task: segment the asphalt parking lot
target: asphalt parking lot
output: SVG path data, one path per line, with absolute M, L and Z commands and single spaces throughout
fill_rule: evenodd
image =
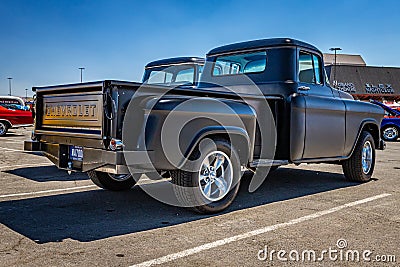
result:
M 351 183 L 344 180 L 340 166 L 320 164 L 282 167 L 270 174 L 262 186 L 252 194 L 247 192 L 250 177 L 244 177 L 240 193 L 232 206 L 221 214 L 210 216 L 199 215 L 181 208 L 169 206 L 152 199 L 138 186 L 127 192 L 109 192 L 95 187 L 85 174 L 74 173 L 70 175 L 57 169 L 44 157 L 38 154 L 23 152 L 23 140 L 29 139 L 30 129 L 13 130 L 0 140 L 0 266 L 147 266 L 159 264 L 167 266 L 280 266 L 284 265 L 365 266 L 398 266 L 400 261 L 400 142 L 388 143 L 386 151 L 378 151 L 374 180 L 364 184 Z M 144 176 L 140 186 L 156 187 L 158 183 L 150 182 Z M 315 261 L 311 251 L 315 252 Z

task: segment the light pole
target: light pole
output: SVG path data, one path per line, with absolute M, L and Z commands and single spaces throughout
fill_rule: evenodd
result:
M 11 80 L 14 79 L 10 77 L 6 78 L 9 80 L 9 96 L 13 95 L 12 94 Z
M 84 67 L 80 67 L 79 69 L 80 71 L 80 81 L 82 84 L 83 80 L 83 70 L 85 70 L 85 68 Z
M 341 51 L 342 49 L 338 47 L 334 47 L 329 49 L 330 51 L 334 51 L 334 79 L 333 83 L 336 88 L 336 73 L 337 57 L 337 51 Z
M 26 95 L 25 98 L 26 103 L 27 101 L 27 94 L 28 90 L 29 89 L 25 88 Z

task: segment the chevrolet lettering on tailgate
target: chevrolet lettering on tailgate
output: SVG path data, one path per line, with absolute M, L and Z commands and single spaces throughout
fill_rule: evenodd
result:
M 53 117 L 96 117 L 96 105 L 84 104 L 86 105 L 78 104 L 73 104 L 69 105 L 61 104 L 47 104 L 45 108 L 46 112 L 46 116 Z
M 43 102 L 43 127 L 63 127 L 76 128 L 78 127 L 83 128 L 100 129 L 102 120 L 102 102 L 101 95 L 97 94 L 89 94 L 85 95 L 61 96 L 54 96 L 44 97 Z

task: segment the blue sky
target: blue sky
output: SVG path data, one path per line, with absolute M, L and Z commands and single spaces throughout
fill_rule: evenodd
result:
M 79 82 L 80 76 L 78 68 L 85 67 L 84 81 L 111 79 L 137 81 L 141 79 L 144 65 L 150 61 L 162 58 L 178 56 L 203 56 L 214 47 L 230 43 L 255 39 L 275 37 L 287 37 L 296 38 L 313 44 L 326 53 L 330 47 L 341 47 L 344 53 L 362 54 L 368 65 L 381 66 L 400 66 L 400 55 L 398 47 L 400 43 L 400 1 L 360 1 L 356 0 L 316 1 L 258 1 L 190 0 L 186 1 L 170 0 L 135 1 L 71 0 L 0 0 L 0 95 L 8 94 L 8 77 L 13 77 L 12 86 L 14 95 L 25 95 L 25 89 L 36 86 Z

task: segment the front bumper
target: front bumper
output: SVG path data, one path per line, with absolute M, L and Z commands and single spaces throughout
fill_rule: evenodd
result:
M 41 152 L 55 164 L 58 168 L 73 171 L 88 172 L 86 171 L 94 170 L 117 174 L 136 173 L 145 173 L 154 171 L 153 165 L 150 159 L 152 158 L 152 151 L 111 151 L 103 149 L 83 147 L 83 159 L 80 161 L 70 159 L 69 150 L 69 145 L 47 143 L 29 140 L 24 142 L 24 151 L 36 151 Z

